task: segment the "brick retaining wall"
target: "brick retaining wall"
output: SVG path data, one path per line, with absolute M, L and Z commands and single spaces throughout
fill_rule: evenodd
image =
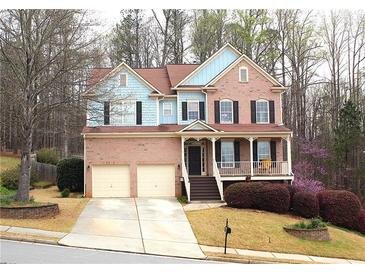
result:
M 327 228 L 309 229 L 311 230 L 305 229 L 301 229 L 286 227 L 284 227 L 284 230 L 289 234 L 296 237 L 308 240 L 324 241 L 328 241 L 330 240 L 330 236 Z
M 59 213 L 59 209 L 58 204 L 51 204 L 47 205 L 43 205 L 31 207 L 0 207 L 0 216 L 1 218 L 20 219 L 31 219 L 46 218 L 50 218 L 55 216 Z

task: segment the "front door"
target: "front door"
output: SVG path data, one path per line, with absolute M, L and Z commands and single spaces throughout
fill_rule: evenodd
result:
M 188 162 L 189 168 L 188 166 L 189 171 L 189 175 L 201 175 L 201 147 L 199 146 L 189 146 L 188 149 Z

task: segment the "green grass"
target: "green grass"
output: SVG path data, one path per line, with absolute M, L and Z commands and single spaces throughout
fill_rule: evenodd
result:
M 325 242 L 311 241 L 297 238 L 288 234 L 284 231 L 283 226 L 292 225 L 304 219 L 289 215 L 282 215 L 263 211 L 223 207 L 219 208 L 191 211 L 185 213 L 187 215 L 199 244 L 214 246 L 224 246 L 224 228 L 227 217 L 233 233 L 229 235 L 228 242 L 228 247 L 265 251 L 303 254 L 317 256 L 344 258 L 350 259 L 365 260 L 365 235 L 338 228 L 332 225 L 328 227 L 331 239 L 331 241 Z
M 16 194 L 16 190 L 12 190 L 8 189 L 3 186 L 0 185 L 0 206 L 5 206 L 11 204 L 11 203 L 14 199 Z
M 186 196 L 178 196 L 177 199 L 181 204 L 187 204 L 188 200 Z
M 35 188 L 42 188 L 40 189 L 48 188 L 54 185 L 52 182 L 42 181 L 38 181 L 40 182 L 36 182 L 32 183 L 32 186 Z
M 20 164 L 20 159 L 16 157 L 4 156 L 0 156 L 0 172 L 7 169 L 15 167 L 19 164 Z

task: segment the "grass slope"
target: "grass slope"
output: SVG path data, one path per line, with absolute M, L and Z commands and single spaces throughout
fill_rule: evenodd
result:
M 77 219 L 84 208 L 89 199 L 87 198 L 80 198 L 80 195 L 75 195 L 74 192 L 70 198 L 60 198 L 60 194 L 57 187 L 54 186 L 46 189 L 35 189 L 29 192 L 31 197 L 32 195 L 36 202 L 53 203 L 57 203 L 59 206 L 60 212 L 61 213 L 53 218 L 35 219 L 0 219 L 0 225 L 15 226 L 33 228 L 55 231 L 70 232 Z
M 7 169 L 17 166 L 19 163 L 20 165 L 20 159 L 15 157 L 5 156 L 0 156 L 0 172 Z
M 356 233 L 334 227 L 329 227 L 330 236 L 332 240 L 328 242 L 320 242 L 304 240 L 297 238 L 286 233 L 283 229 L 284 225 L 297 223 L 300 218 L 288 215 L 282 215 L 261 211 L 223 207 L 223 208 L 210 209 L 186 212 L 188 218 L 192 226 L 194 232 L 198 240 L 199 244 L 215 246 L 224 246 L 224 229 L 226 218 L 229 218 L 229 223 L 232 229 L 232 233 L 229 237 L 228 246 L 236 248 L 287 253 L 294 253 L 319 256 L 345 258 L 352 259 L 365 260 L 365 237 Z

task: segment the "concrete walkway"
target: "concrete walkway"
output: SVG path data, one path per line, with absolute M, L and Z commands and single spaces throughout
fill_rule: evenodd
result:
M 194 235 L 189 222 L 186 217 L 183 209 L 179 202 L 174 198 L 168 199 L 144 198 L 109 198 L 105 199 L 101 198 L 94 198 L 89 201 L 70 234 L 69 234 L 59 241 L 60 244 L 70 246 L 94 248 L 141 253 L 194 258 L 206 258 L 201 250 Z
M 269 259 L 274 259 L 294 261 L 301 261 L 307 263 L 314 263 L 335 264 L 365 264 L 365 261 L 360 261 L 347 259 L 333 258 L 312 256 L 297 254 L 281 253 L 260 251 L 246 250 L 243 249 L 227 248 L 227 254 L 238 255 L 249 257 L 261 258 L 262 260 Z M 222 254 L 224 251 L 224 247 L 217 247 L 200 245 L 201 249 L 205 252 L 214 253 L 218 253 Z

